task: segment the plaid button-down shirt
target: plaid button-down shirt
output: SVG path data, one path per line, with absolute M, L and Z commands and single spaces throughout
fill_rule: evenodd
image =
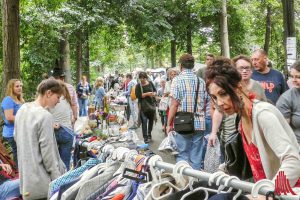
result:
M 184 69 L 178 76 L 174 78 L 172 82 L 170 96 L 179 102 L 179 106 L 177 112 L 194 112 L 194 108 L 196 95 L 197 85 L 197 76 L 193 74 L 192 70 L 188 69 Z M 205 108 L 208 97 L 205 86 L 205 83 L 203 79 L 199 78 L 199 89 L 197 101 L 197 105 L 194 122 L 195 130 L 205 130 Z

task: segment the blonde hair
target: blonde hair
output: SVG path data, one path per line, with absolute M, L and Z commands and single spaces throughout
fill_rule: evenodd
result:
M 23 98 L 23 94 L 18 95 L 18 96 L 14 93 L 14 89 L 15 83 L 19 81 L 20 83 L 22 82 L 18 79 L 10 79 L 7 84 L 6 92 L 5 96 L 9 96 L 13 98 L 15 102 L 25 103 L 23 102 L 25 102 Z
M 95 82 L 95 87 L 98 88 L 104 85 L 104 79 L 100 77 L 98 77 Z

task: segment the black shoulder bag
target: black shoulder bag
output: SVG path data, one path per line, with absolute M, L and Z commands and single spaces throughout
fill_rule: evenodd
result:
M 185 134 L 190 134 L 195 132 L 194 121 L 195 116 L 194 116 L 196 112 L 198 95 L 199 91 L 199 78 L 197 78 L 197 86 L 196 95 L 195 99 L 194 112 L 177 112 L 174 119 L 174 130 L 180 134 L 187 135 Z
M 230 135 L 226 142 L 224 146 L 225 148 L 225 159 L 226 169 L 230 175 L 236 176 L 242 180 L 244 180 L 248 179 L 252 177 L 252 171 L 247 157 L 245 151 L 243 147 L 242 136 L 238 130 L 238 126 L 240 119 L 239 115 L 237 115 L 235 123 L 236 131 Z

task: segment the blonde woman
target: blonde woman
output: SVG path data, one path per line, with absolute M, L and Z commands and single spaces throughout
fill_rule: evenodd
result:
M 2 112 L 2 116 L 4 120 L 3 135 L 4 140 L 6 140 L 9 144 L 12 149 L 13 153 L 13 158 L 16 164 L 17 164 L 17 151 L 16 142 L 15 142 L 13 137 L 14 127 L 15 116 L 17 112 L 21 106 L 24 102 L 24 100 L 22 94 L 22 86 L 23 86 L 20 80 L 16 79 L 10 79 L 7 85 L 6 94 L 1 104 Z
M 103 109 L 103 99 L 106 93 L 105 94 L 104 83 L 104 79 L 100 77 L 99 76 L 96 80 L 95 85 L 95 97 L 94 102 L 97 109 Z
M 91 92 L 91 88 L 88 82 L 87 83 L 87 78 L 84 74 L 81 79 L 81 82 L 78 83 L 76 93 L 77 91 L 78 96 L 79 110 L 79 116 L 87 116 L 87 110 L 88 102 L 88 98 Z

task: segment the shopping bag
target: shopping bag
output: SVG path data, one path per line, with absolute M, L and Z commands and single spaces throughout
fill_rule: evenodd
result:
M 158 148 L 159 151 L 171 152 L 171 154 L 176 155 L 178 154 L 178 150 L 176 142 L 174 137 L 176 133 L 177 132 L 173 131 L 171 132 L 170 132 L 166 138 L 162 141 Z
M 207 148 L 204 160 L 204 171 L 209 173 L 213 173 L 219 170 L 218 169 L 218 168 L 221 163 L 220 162 L 221 151 L 220 147 L 220 143 L 218 139 L 219 138 L 217 138 L 214 146 L 207 145 Z

